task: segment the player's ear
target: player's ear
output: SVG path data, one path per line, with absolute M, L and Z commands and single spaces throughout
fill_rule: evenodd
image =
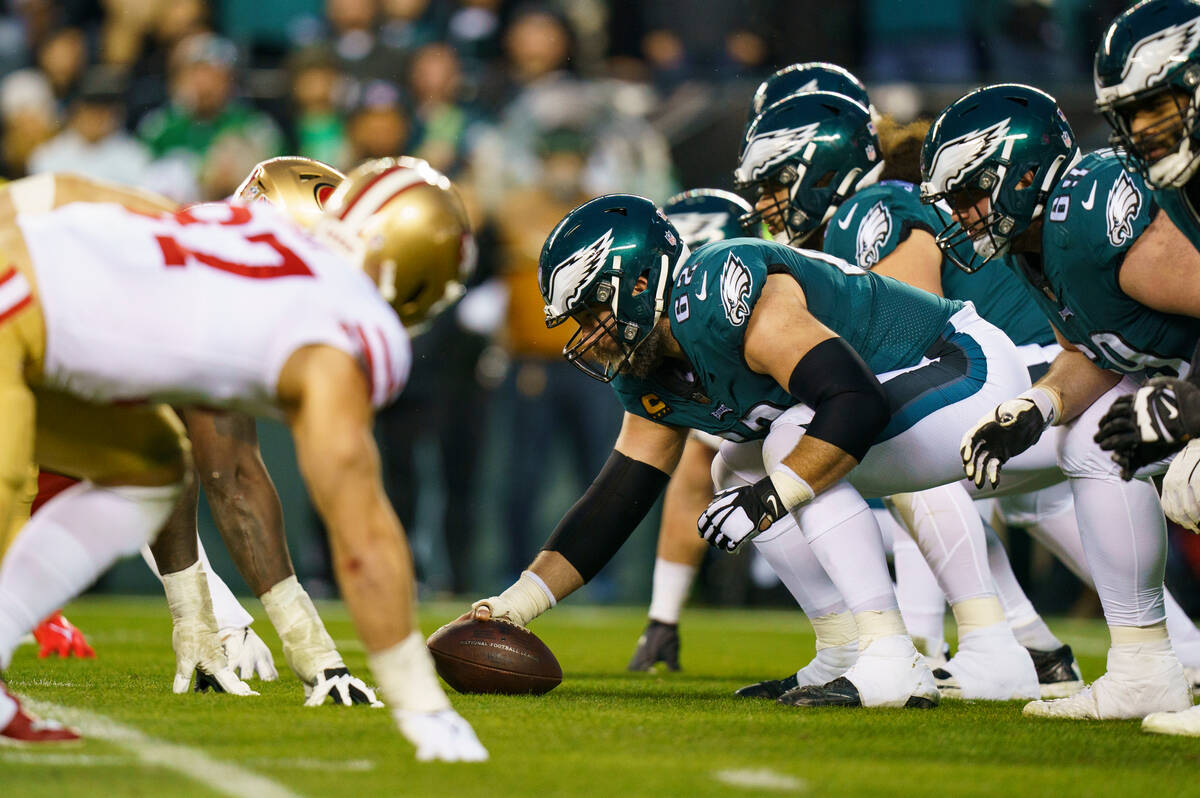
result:
M 635 296 L 641 293 L 647 289 L 649 285 L 648 277 L 644 274 L 639 276 L 635 282 L 632 294 Z
M 1035 177 L 1035 171 L 1031 169 L 1023 175 L 1017 186 L 1018 190 L 1027 188 L 1033 185 Z

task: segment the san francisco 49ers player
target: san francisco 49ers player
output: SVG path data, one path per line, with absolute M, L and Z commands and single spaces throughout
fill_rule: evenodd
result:
M 335 572 L 377 680 L 402 733 L 416 745 L 418 760 L 477 761 L 488 757 L 469 725 L 449 707 L 415 621 L 412 566 L 401 527 L 384 494 L 371 430 L 374 410 L 395 398 L 407 379 L 411 351 L 403 325 L 417 323 L 450 299 L 473 260 L 473 244 L 464 210 L 449 181 L 421 160 L 381 159 L 360 166 L 337 190 L 309 234 L 267 204 L 213 203 L 172 214 L 36 194 L 57 189 L 57 183 L 16 184 L 3 197 L 15 206 L 15 225 L 0 225 L 0 248 L 14 265 L 0 276 L 0 396 L 6 421 L 0 436 L 0 521 L 6 521 L 31 462 L 85 480 L 51 500 L 17 537 L 0 565 L 0 667 L 7 667 L 17 640 L 48 612 L 81 591 L 116 559 L 155 537 L 183 488 L 189 457 L 178 419 L 157 401 L 225 408 L 285 420 L 292 430 L 302 475 L 330 533 Z M 0 707 L 0 728 L 6 735 L 14 720 L 25 739 L 71 732 L 33 726 L 8 693 Z

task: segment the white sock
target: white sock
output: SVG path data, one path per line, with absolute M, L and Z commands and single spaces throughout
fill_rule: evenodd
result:
M 944 594 L 921 552 L 906 530 L 902 529 L 889 515 L 889 521 L 899 530 L 893 534 L 893 559 L 896 576 L 896 594 L 904 622 L 918 649 L 931 656 L 941 655 L 944 643 L 944 617 L 946 604 Z
M 698 569 L 694 566 L 670 561 L 658 556 L 655 562 L 651 600 L 648 614 L 650 619 L 668 624 L 677 624 L 683 607 L 689 595 L 693 581 Z
M 798 528 L 794 519 L 789 516 L 779 520 L 766 532 L 754 539 L 755 550 L 777 575 L 810 620 L 846 611 L 846 606 L 839 591 L 829 578 L 806 538 Z
M 1092 577 L 1110 627 L 1146 627 L 1164 621 L 1163 586 L 1166 552 L 1166 526 L 1158 495 L 1152 484 L 1139 480 L 1124 482 L 1115 475 L 1107 478 L 1072 478 L 1071 483 L 1083 546 Z
M 1051 651 L 1062 647 L 1063 643 L 1049 628 L 1034 607 L 1013 573 L 1005 546 L 991 526 L 985 526 L 989 565 L 1007 621 L 1019 643 L 1026 648 L 1043 651 Z
M 921 492 L 892 496 L 891 502 L 923 554 L 950 604 L 983 596 L 995 596 L 995 587 L 989 569 L 982 520 L 962 483 L 952 483 Z
M 197 534 L 198 560 L 202 566 L 208 585 L 218 629 L 244 628 L 253 624 L 253 618 L 235 597 L 228 586 L 212 567 L 205 550 L 201 538 Z M 161 583 L 162 578 L 149 545 L 142 547 L 141 556 Z
M 180 485 L 157 487 L 99 487 L 89 482 L 80 482 L 57 495 L 33 516 L 10 546 L 0 567 L 0 670 L 8 666 L 18 641 L 46 616 L 67 603 L 94 582 L 118 558 L 131 555 L 161 529 L 179 496 Z
M 407 638 L 391 647 L 380 652 L 368 653 L 367 659 L 387 705 L 392 709 L 394 715 L 399 711 L 431 713 L 449 709 L 450 705 L 436 674 L 431 656 L 420 632 L 414 630 Z
M 841 482 L 826 491 L 793 514 L 814 555 L 847 607 L 857 618 L 861 612 L 880 612 L 898 610 L 894 590 L 887 567 L 880 531 L 873 514 L 865 501 L 849 483 Z

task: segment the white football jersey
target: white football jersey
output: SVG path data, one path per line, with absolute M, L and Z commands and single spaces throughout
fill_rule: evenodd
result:
M 114 203 L 73 203 L 49 212 L 19 215 L 17 219 L 32 259 L 48 333 L 44 375 L 48 385 L 88 400 L 106 402 L 149 400 L 230 408 L 278 418 L 276 390 L 279 373 L 290 355 L 307 344 L 328 344 L 354 356 L 369 377 L 374 406 L 385 406 L 402 390 L 411 366 L 410 342 L 398 318 L 369 279 L 269 206 L 217 203 L 195 206 L 173 215 L 138 214 Z

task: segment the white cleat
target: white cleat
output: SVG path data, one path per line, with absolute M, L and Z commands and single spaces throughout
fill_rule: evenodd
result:
M 822 686 L 798 687 L 778 699 L 783 704 L 808 707 L 835 706 L 932 708 L 939 703 L 939 694 L 931 672 L 907 635 L 894 635 L 875 640 L 859 653 L 856 663 L 842 676 Z
M 394 716 L 401 732 L 416 748 L 417 761 L 474 762 L 486 761 L 489 755 L 478 739 L 471 726 L 451 708 L 436 712 L 424 713 L 402 710 L 394 710 Z
M 1200 706 L 1196 706 L 1186 710 L 1177 712 L 1157 712 L 1144 717 L 1142 724 L 1142 730 L 1146 732 L 1173 735 L 1200 737 Z
M 1047 701 L 1034 701 L 1024 706 L 1023 715 L 1033 717 L 1097 720 L 1142 718 L 1152 713 L 1178 712 L 1191 707 L 1191 692 L 1181 666 L 1169 644 L 1130 645 L 1109 648 L 1107 672 L 1092 684 L 1071 697 Z
M 944 666 L 932 672 L 943 697 L 973 700 L 992 700 L 997 701 L 1040 698 L 1041 694 L 1037 671 L 1027 650 L 1018 644 L 1007 623 L 998 624 L 969 632 L 961 638 L 957 652 Z

